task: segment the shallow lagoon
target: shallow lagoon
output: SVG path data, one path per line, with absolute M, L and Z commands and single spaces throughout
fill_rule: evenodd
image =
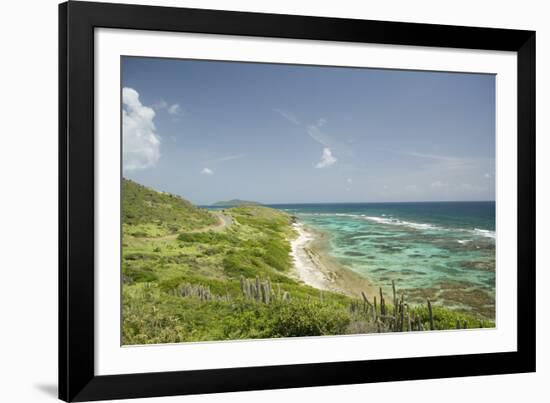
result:
M 368 278 L 373 284 L 389 291 L 393 279 L 399 292 L 403 292 L 410 302 L 422 302 L 429 298 L 439 304 L 480 314 L 494 319 L 495 298 L 495 202 L 432 202 L 426 203 L 369 203 L 280 205 L 270 206 L 290 212 L 307 225 L 330 235 L 329 254 L 345 265 Z

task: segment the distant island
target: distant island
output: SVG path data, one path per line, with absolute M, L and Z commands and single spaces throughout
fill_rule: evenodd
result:
M 233 200 L 223 201 L 219 201 L 215 203 L 211 204 L 213 206 L 233 207 L 238 206 L 258 206 L 263 204 L 258 202 L 253 201 L 249 201 L 237 199 L 231 199 Z

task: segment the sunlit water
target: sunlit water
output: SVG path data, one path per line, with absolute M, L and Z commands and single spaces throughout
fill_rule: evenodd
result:
M 435 203 L 389 203 L 277 205 L 271 206 L 289 212 L 311 228 L 323 231 L 330 235 L 329 254 L 346 266 L 370 279 L 373 284 L 388 290 L 394 280 L 399 293 L 403 292 L 410 301 L 421 302 L 428 298 L 440 304 L 481 314 L 487 317 L 494 317 L 495 279 L 495 202 L 439 202 Z

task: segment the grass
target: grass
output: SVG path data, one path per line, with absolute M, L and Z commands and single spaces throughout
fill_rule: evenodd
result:
M 221 212 L 232 224 L 221 229 L 212 230 L 220 219 L 207 210 L 198 208 L 180 197 L 158 192 L 128 180 L 123 181 L 123 344 L 141 344 L 347 334 L 389 330 L 391 319 L 385 319 L 380 328 L 365 309 L 366 303 L 344 295 L 318 290 L 303 284 L 291 276 L 292 268 L 289 239 L 296 235 L 291 225 L 292 217 L 284 212 L 256 205 L 234 207 Z M 427 306 L 410 307 L 410 311 L 426 330 L 432 321 L 436 330 L 463 327 L 495 326 L 491 321 L 481 323 L 479 318 L 433 305 L 431 321 Z M 393 307 L 389 304 L 385 310 L 393 313 Z M 259 291 L 250 292 L 250 285 Z M 382 315 L 378 306 L 377 316 Z
M 216 217 L 207 211 L 196 207 L 186 200 L 178 196 L 154 190 L 127 179 L 123 179 L 122 187 L 123 203 L 122 210 L 125 233 L 140 236 L 155 236 L 196 229 L 215 224 L 218 222 Z

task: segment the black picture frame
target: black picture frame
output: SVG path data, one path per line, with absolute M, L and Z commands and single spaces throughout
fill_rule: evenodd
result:
M 66 401 L 83 401 L 313 386 L 529 372 L 535 372 L 535 32 L 515 30 L 283 15 L 72 1 L 59 5 L 59 398 Z M 517 352 L 513 352 L 289 365 L 96 376 L 94 368 L 94 29 L 99 27 L 141 30 L 184 32 L 351 42 L 510 51 L 517 52 L 518 219 L 517 304 Z

